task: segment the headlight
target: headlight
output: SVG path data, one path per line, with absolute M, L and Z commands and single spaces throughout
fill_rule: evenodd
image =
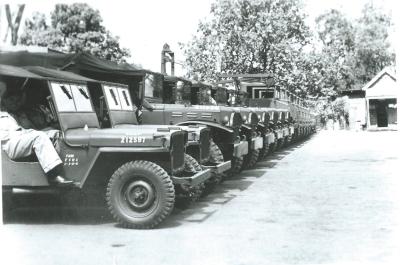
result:
M 225 116 L 223 119 L 222 123 L 225 125 L 229 123 L 229 119 L 228 116 Z
M 247 121 L 247 117 L 244 115 L 242 115 L 243 121 L 247 122 L 245 121 Z

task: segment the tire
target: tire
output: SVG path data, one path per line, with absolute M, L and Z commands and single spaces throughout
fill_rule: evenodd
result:
M 250 152 L 244 157 L 244 161 L 242 167 L 244 169 L 249 169 L 255 166 L 256 162 L 257 163 L 260 151 L 259 149 L 254 149 L 256 150 L 250 150 Z
M 239 174 L 242 170 L 243 160 L 244 162 L 244 157 L 242 156 L 240 157 L 233 157 L 231 161 L 231 169 L 227 172 L 228 177 L 231 177 L 235 175 L 235 174 Z
M 277 151 L 281 149 L 282 147 L 283 142 L 283 138 L 279 139 L 278 139 L 275 146 L 275 151 Z
M 269 153 L 268 154 L 270 155 L 274 153 L 276 149 L 276 142 L 274 142 L 270 144 L 269 147 Z
M 285 136 L 283 140 L 282 148 L 283 147 L 285 147 L 289 145 L 289 141 L 288 136 Z
M 209 162 L 214 163 L 220 163 L 224 162 L 224 158 L 221 149 L 217 146 L 219 145 L 215 144 L 211 139 L 210 144 L 210 157 Z M 217 184 L 221 183 L 221 182 L 223 178 L 223 174 L 220 174 L 212 173 L 212 177 L 210 178 L 210 182 Z
M 287 136 L 287 145 L 288 147 L 291 143 L 292 145 L 293 139 L 291 134 Z
M 188 199 L 193 202 L 198 201 L 202 195 L 204 191 L 205 187 L 204 183 L 195 186 L 179 185 L 176 186 L 176 192 L 177 196 L 181 199 L 187 200 Z M 185 166 L 183 172 L 180 174 L 185 175 L 192 175 L 202 171 L 202 167 L 201 166 L 196 159 L 191 156 L 187 154 L 185 154 Z
M 173 184 L 169 176 L 166 171 L 156 164 L 148 161 L 139 160 L 125 163 L 115 171 L 108 182 L 106 194 L 106 201 L 110 212 L 116 221 L 126 228 L 145 229 L 153 228 L 158 225 L 170 214 L 174 207 L 175 197 L 175 192 Z
M 266 159 L 266 158 L 268 155 L 270 151 L 270 148 L 271 144 L 270 144 L 265 141 L 264 140 L 263 147 L 264 148 L 260 149 L 259 158 L 258 156 L 258 161 L 262 161 L 262 160 Z

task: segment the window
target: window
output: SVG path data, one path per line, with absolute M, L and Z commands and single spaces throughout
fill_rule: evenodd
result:
M 90 95 L 87 86 L 85 85 L 62 83 L 50 82 L 51 86 L 55 99 L 54 99 L 59 112 L 92 112 L 93 110 Z
M 112 86 L 108 85 L 104 85 L 104 89 L 108 105 L 110 110 L 121 110 L 132 111 L 134 110 L 130 94 L 128 88 L 124 87 Z
M 117 88 L 112 86 L 105 85 L 104 88 L 104 92 L 107 100 L 108 106 L 110 110 L 121 110 L 121 106 L 120 102 Z
M 145 79 L 144 85 L 144 89 L 145 97 L 152 98 L 157 98 L 162 99 L 162 90 L 163 86 L 162 81 L 162 76 L 151 74 L 146 74 Z
M 130 94 L 128 89 L 126 88 L 119 87 L 118 90 L 119 97 L 121 104 L 122 110 L 124 110 L 133 111 L 133 107 Z
M 51 85 L 54 95 L 57 108 L 59 112 L 75 112 L 76 110 L 75 105 L 72 94 L 71 88 L 69 84 L 53 83 L 51 83 Z
M 70 85 L 75 102 L 76 110 L 79 112 L 90 112 L 94 109 L 92 109 L 91 101 L 89 95 L 88 90 L 86 86 L 78 85 Z

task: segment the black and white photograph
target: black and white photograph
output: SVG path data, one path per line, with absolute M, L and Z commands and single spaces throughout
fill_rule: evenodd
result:
M 0 0 L 0 172 L 2 188 L 0 199 L 0 264 L 35 265 L 133 265 L 261 265 L 394 265 L 400 263 L 400 160 L 399 109 L 400 87 L 398 83 L 400 42 L 398 3 L 394 0 L 115 0 L 52 0 L 34 1 Z

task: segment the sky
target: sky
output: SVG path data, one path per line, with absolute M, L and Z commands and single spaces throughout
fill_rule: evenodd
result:
M 84 1 L 94 8 L 99 10 L 102 16 L 104 22 L 104 26 L 115 35 L 119 36 L 122 47 L 129 48 L 131 52 L 131 59 L 127 61 L 141 65 L 145 68 L 158 72 L 160 71 L 161 51 L 164 43 L 168 43 L 174 52 L 177 61 L 184 61 L 184 56 L 179 47 L 178 42 L 188 42 L 196 32 L 199 21 L 207 17 L 213 0 L 133 0 L 129 1 L 115 0 L 111 1 L 99 0 L 89 0 Z M 360 14 L 362 6 L 369 0 L 303 0 L 308 17 L 307 22 L 313 27 L 315 18 L 320 14 L 329 9 L 334 8 L 341 10 L 351 17 L 355 17 Z M 25 8 L 23 20 L 38 11 L 49 15 L 56 3 L 73 3 L 78 1 L 63 1 L 44 0 L 27 2 Z M 396 0 L 374 0 L 378 5 L 382 5 L 387 10 L 395 9 Z M 24 3 L 21 1 L 8 1 L 15 10 L 18 3 Z M 183 69 L 177 64 L 176 69 L 177 74 L 180 75 L 184 73 Z M 0 15 L 2 20 L 1 21 L 5 20 L 4 9 Z M 0 38 L 3 39 L 4 29 L 0 33 Z M 1 4 L 5 1 L 0 0 Z

